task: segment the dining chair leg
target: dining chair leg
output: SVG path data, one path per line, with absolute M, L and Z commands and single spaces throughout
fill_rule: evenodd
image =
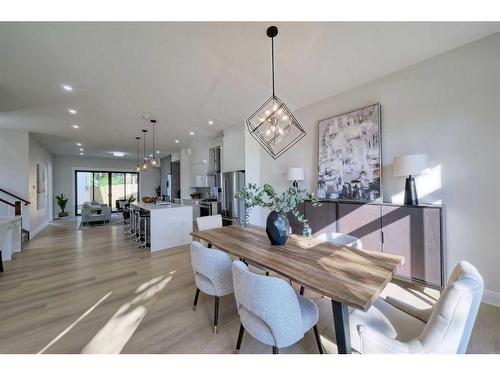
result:
M 200 289 L 196 288 L 196 289 L 193 305 L 193 311 L 195 311 L 197 306 L 198 299 L 199 297 Z
M 214 325 L 213 329 L 215 334 L 217 333 L 218 321 L 219 303 L 219 297 L 217 296 L 215 296 L 214 309 Z
M 320 354 L 323 354 L 323 348 L 321 343 L 321 339 L 319 334 L 317 324 L 313 326 L 313 329 L 314 333 L 318 348 Z
M 238 337 L 236 348 L 236 349 L 235 353 L 239 353 L 241 346 L 243 336 L 244 332 L 244 328 L 242 324 L 240 324 L 240 327 Z
M 301 285 L 300 291 L 301 292 L 299 292 L 302 297 L 304 294 L 305 288 L 302 286 Z
M 274 354 L 279 354 L 279 349 L 275 346 L 272 347 L 273 353 Z

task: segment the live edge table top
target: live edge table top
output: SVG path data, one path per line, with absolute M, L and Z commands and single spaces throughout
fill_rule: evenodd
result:
M 367 250 L 361 250 L 351 247 L 338 247 L 328 242 L 296 235 L 291 235 L 285 245 L 281 246 L 271 245 L 265 232 L 264 228 L 252 225 L 243 230 L 238 224 L 219 228 L 195 232 L 191 235 L 196 239 L 203 239 L 214 246 L 235 256 L 261 265 L 307 288 L 315 291 L 338 302 L 366 311 L 393 277 L 396 268 L 404 262 L 404 257 Z

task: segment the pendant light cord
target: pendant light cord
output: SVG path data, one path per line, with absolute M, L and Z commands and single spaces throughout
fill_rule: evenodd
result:
M 137 137 L 136 140 L 137 156 L 137 166 L 139 166 L 139 147 L 138 143 L 140 139 L 140 138 Z
M 273 98 L 275 95 L 275 79 L 274 62 L 274 37 L 271 38 L 272 46 L 272 90 Z

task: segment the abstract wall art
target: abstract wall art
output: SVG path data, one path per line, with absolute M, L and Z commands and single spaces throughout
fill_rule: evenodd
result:
M 318 186 L 318 197 L 324 199 L 344 199 L 362 201 L 374 201 L 382 198 L 381 179 L 381 104 L 374 104 L 366 107 L 319 121 Z

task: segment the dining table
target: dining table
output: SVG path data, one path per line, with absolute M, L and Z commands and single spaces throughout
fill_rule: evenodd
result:
M 347 246 L 339 246 L 323 240 L 292 234 L 284 245 L 271 245 L 264 227 L 253 225 L 243 226 L 235 224 L 218 228 L 201 231 L 195 231 L 191 233 L 194 239 L 205 241 L 214 247 L 246 261 L 259 264 L 292 281 L 331 300 L 338 354 L 350 354 L 351 349 L 348 307 L 367 311 L 393 277 L 397 267 L 403 264 L 404 257 L 385 253 L 379 251 L 363 250 Z

